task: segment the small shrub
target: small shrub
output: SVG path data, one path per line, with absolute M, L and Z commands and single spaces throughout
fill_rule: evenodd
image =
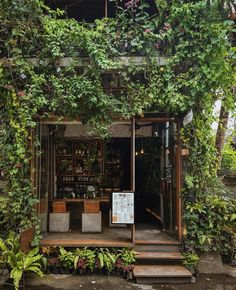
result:
M 193 252 L 197 249 L 203 251 L 219 251 L 223 254 L 228 254 L 233 251 L 232 238 L 235 227 L 235 215 L 236 201 L 229 198 L 211 195 L 209 195 L 199 200 L 194 203 L 190 203 L 186 204 L 186 209 L 184 214 L 184 218 L 187 232 L 186 235 L 186 246 L 189 251 Z

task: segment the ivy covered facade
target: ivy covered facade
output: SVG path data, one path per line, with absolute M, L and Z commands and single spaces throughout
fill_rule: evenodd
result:
M 224 252 L 231 252 L 231 240 L 235 219 L 235 202 L 222 195 L 225 191 L 217 176 L 217 155 L 215 147 L 215 138 L 211 128 L 213 107 L 216 100 L 221 99 L 227 108 L 231 109 L 236 105 L 232 89 L 234 82 L 234 50 L 231 46 L 230 37 L 233 31 L 233 23 L 229 21 L 227 6 L 221 1 L 155 1 L 156 13 L 151 16 L 148 12 L 148 4 L 144 1 L 115 2 L 116 13 L 113 18 L 106 17 L 91 24 L 66 18 L 61 10 L 52 10 L 41 0 L 2 0 L 0 6 L 1 29 L 0 34 L 0 53 L 1 57 L 0 82 L 1 149 L 0 153 L 1 169 L 3 169 L 8 181 L 7 189 L 8 203 L 3 209 L 5 226 L 16 231 L 34 225 L 38 234 L 39 225 L 35 213 L 35 208 L 37 201 L 31 179 L 32 173 L 33 148 L 38 144 L 37 136 L 33 134 L 39 120 L 52 119 L 60 121 L 64 118 L 75 119 L 79 117 L 82 122 L 90 125 L 92 132 L 104 138 L 109 135 L 109 126 L 116 120 L 142 116 L 146 112 L 163 112 L 177 116 L 181 120 L 191 108 L 193 112 L 193 121 L 181 129 L 182 142 L 189 148 L 188 170 L 181 194 L 183 202 L 183 218 L 186 229 L 185 244 L 189 251 L 200 250 L 220 250 Z M 113 72 L 123 85 L 114 93 L 104 88 L 104 74 Z M 142 57 L 141 65 L 133 61 L 135 57 Z M 195 195 L 194 203 L 188 201 L 188 195 Z M 62 64 L 66 58 L 67 64 Z M 128 59 L 128 66 L 124 63 Z

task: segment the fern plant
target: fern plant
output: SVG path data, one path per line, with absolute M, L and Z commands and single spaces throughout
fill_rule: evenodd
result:
M 75 252 L 74 266 L 76 270 L 78 267 L 78 262 L 82 260 L 84 261 L 84 266 L 91 270 L 92 271 L 94 270 L 95 264 L 96 253 L 95 250 L 89 249 L 87 247 L 83 248 L 85 249 L 77 248 Z
M 122 248 L 124 249 L 119 250 L 120 256 L 121 259 L 124 265 L 124 266 L 128 266 L 134 264 L 136 260 L 135 261 L 136 252 L 132 249 L 126 248 Z
M 103 268 L 104 268 L 108 270 L 108 272 L 112 272 L 112 269 L 113 271 L 115 267 L 115 263 L 117 259 L 117 254 L 115 253 L 110 252 L 109 249 L 105 248 L 101 248 L 98 254 L 99 261 L 102 269 Z
M 73 267 L 75 256 L 73 252 L 65 250 L 63 247 L 60 247 L 59 251 L 59 255 L 58 257 L 61 264 L 64 268 L 68 269 L 72 269 Z
M 20 281 L 23 276 L 24 272 L 35 272 L 38 276 L 43 277 L 43 273 L 41 270 L 41 266 L 40 261 L 42 256 L 39 253 L 39 248 L 37 247 L 33 249 L 27 253 L 23 253 L 19 248 L 19 240 L 18 235 L 14 234 L 15 233 L 10 233 L 9 238 L 4 242 L 1 238 L 0 241 L 1 261 L 7 265 L 11 269 L 10 276 L 13 279 L 15 290 L 19 290 Z

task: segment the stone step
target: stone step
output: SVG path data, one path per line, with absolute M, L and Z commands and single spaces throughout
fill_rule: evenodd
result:
M 141 252 L 136 252 L 136 261 L 181 261 L 185 258 L 183 256 L 180 252 L 148 252 L 145 251 Z
M 181 265 L 135 265 L 134 268 L 133 272 L 137 283 L 151 284 L 156 283 L 190 283 L 192 279 L 192 275 L 191 272 Z

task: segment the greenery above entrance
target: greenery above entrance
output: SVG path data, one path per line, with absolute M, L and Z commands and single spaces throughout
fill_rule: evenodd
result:
M 63 19 L 63 11 L 52 11 L 39 0 L 2 0 L 0 4 L 0 53 L 1 57 L 0 78 L 0 113 L 1 123 L 0 162 L 8 180 L 8 201 L 4 210 L 4 221 L 7 228 L 17 230 L 25 228 L 34 224 L 38 233 L 38 224 L 35 215 L 36 200 L 31 181 L 31 163 L 33 156 L 32 148 L 38 144 L 32 133 L 39 118 L 47 118 L 56 116 L 74 118 L 79 116 L 83 123 L 89 122 L 94 132 L 106 138 L 109 125 L 116 118 L 129 118 L 151 110 L 170 112 L 182 116 L 192 107 L 194 120 L 182 130 L 183 140 L 190 148 L 189 169 L 183 194 L 185 198 L 192 193 L 201 207 L 206 203 L 210 205 L 216 198 L 222 203 L 221 191 L 214 199 L 209 198 L 216 193 L 208 188 L 216 178 L 217 156 L 211 129 L 213 105 L 216 99 L 222 99 L 226 108 L 232 108 L 234 104 L 232 89 L 234 78 L 233 66 L 234 52 L 230 44 L 230 34 L 233 29 L 233 23 L 227 19 L 228 12 L 222 1 L 184 1 L 180 0 L 170 1 L 156 1 L 158 13 L 149 17 L 146 11 L 147 5 L 145 1 L 128 1 L 124 8 L 119 7 L 120 1 L 117 2 L 117 15 L 114 19 L 105 18 L 92 24 L 79 23 L 71 19 Z M 194 219 L 197 231 L 206 233 L 204 240 L 196 235 L 192 247 L 210 243 L 208 232 L 204 228 L 209 226 L 195 215 L 195 206 L 186 202 L 185 210 L 188 221 Z M 146 58 L 146 66 L 121 66 L 115 59 L 122 56 L 142 56 Z M 59 66 L 60 59 L 69 56 L 75 60 L 68 66 Z M 89 57 L 89 63 L 83 67 L 78 67 L 77 57 Z M 167 62 L 162 66 L 156 63 L 156 57 L 167 57 Z M 192 240 L 193 232 L 191 226 L 187 224 L 187 238 Z M 219 240 L 224 234 L 223 226 L 217 229 Z M 32 64 L 27 58 L 38 58 L 38 65 Z M 229 221 L 231 213 L 224 211 L 225 218 Z M 106 74 L 109 75 L 107 88 L 104 79 Z M 209 249 L 216 248 L 210 245 Z

